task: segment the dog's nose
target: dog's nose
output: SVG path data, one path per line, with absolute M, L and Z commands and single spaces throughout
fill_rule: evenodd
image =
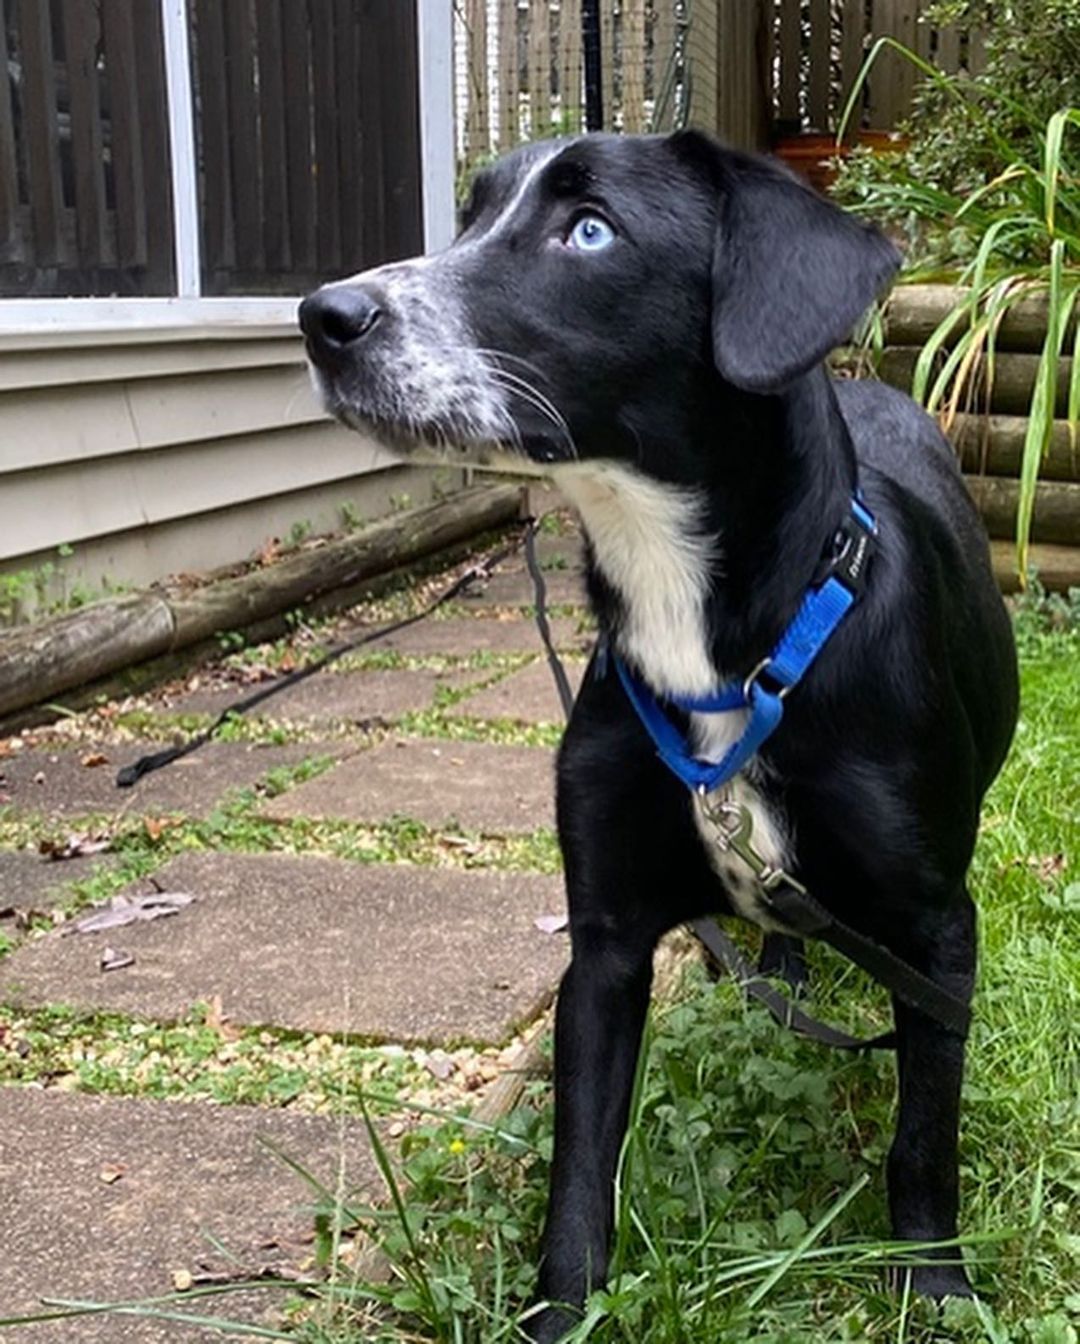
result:
M 298 315 L 300 327 L 308 341 L 313 354 L 340 355 L 348 346 L 364 337 L 378 321 L 382 311 L 373 295 L 358 287 L 348 286 L 328 286 L 317 290 L 301 303 Z

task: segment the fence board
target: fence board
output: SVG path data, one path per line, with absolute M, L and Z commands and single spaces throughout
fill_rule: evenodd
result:
M 519 142 L 519 80 L 517 10 L 516 0 L 499 0 L 497 19 L 498 136 L 499 151 L 507 151 Z
M 303 6 L 289 0 L 282 9 L 284 111 L 285 117 L 285 150 L 287 170 L 289 249 L 292 267 L 302 273 L 315 272 L 314 199 L 311 150 L 312 120 L 310 73 L 310 39 L 306 13 Z
M 718 121 L 718 85 L 721 49 L 719 38 L 719 0 L 694 0 L 691 24 L 687 39 L 689 94 L 689 120 L 693 125 L 709 130 L 716 130 Z
M 779 69 L 779 92 L 778 103 L 780 120 L 785 129 L 795 129 L 801 125 L 801 79 L 802 45 L 801 0 L 780 0 L 780 29 L 778 43 L 780 64 Z
M 143 207 L 145 196 L 141 123 L 138 111 L 138 87 L 133 19 L 127 0 L 102 0 L 102 19 L 111 124 L 111 159 L 115 218 L 117 265 L 122 269 L 145 266 L 147 258 L 146 219 Z
M 842 6 L 841 63 L 841 112 L 845 105 L 868 52 L 865 44 L 866 35 L 865 8 L 861 0 L 854 4 L 849 0 Z M 865 93 L 861 99 L 858 115 L 853 114 L 852 133 L 858 132 L 863 123 L 862 106 L 865 102 Z
M 811 129 L 825 133 L 830 128 L 831 81 L 831 55 L 832 45 L 830 0 L 810 0 L 809 11 L 809 66 L 807 90 L 807 115 Z
M 197 62 L 199 111 L 197 122 L 201 145 L 202 175 L 202 237 L 204 270 L 209 274 L 222 270 L 229 264 L 229 218 L 232 196 L 229 163 L 229 144 L 225 38 L 222 6 L 215 0 L 199 0 L 195 9 L 195 45 Z
M 466 0 L 467 60 L 467 85 L 468 107 L 466 118 L 466 142 L 469 161 L 474 163 L 490 149 L 490 125 L 488 107 L 487 30 L 487 0 Z
M 337 145 L 338 120 L 333 101 L 325 96 L 315 96 L 314 108 L 317 267 L 325 274 L 340 274 L 341 249 L 339 199 L 340 191 L 339 164 Z M 324 4 L 317 4 L 310 7 L 312 46 L 312 87 L 317 94 L 334 87 L 334 40 L 332 11 Z
M 528 76 L 530 133 L 532 138 L 540 138 L 549 133 L 551 117 L 550 96 L 550 0 L 530 0 L 528 46 Z
M 987 57 L 984 33 L 973 31 L 968 34 L 967 67 L 970 74 L 977 74 L 985 69 Z
M 675 95 L 677 47 L 677 26 L 674 0 L 655 0 L 653 24 L 653 108 L 651 129 L 658 131 L 672 129 L 675 118 Z
M 380 83 L 384 99 L 379 138 L 383 167 L 383 189 L 376 193 L 381 199 L 385 232 L 379 248 L 364 264 L 417 254 L 423 250 L 423 214 L 420 142 L 420 102 L 418 65 L 415 56 L 417 49 L 417 15 L 415 6 L 402 4 L 397 0 L 381 0 L 380 38 L 384 78 Z
M 398 132 L 387 120 L 387 91 L 395 87 L 396 79 L 392 68 L 393 50 L 376 10 L 380 0 L 363 0 L 359 32 L 358 71 L 359 104 L 349 111 L 356 119 L 351 133 L 349 120 L 343 118 L 347 134 L 359 143 L 361 160 L 357 177 L 351 177 L 343 158 L 343 179 L 346 201 L 346 222 L 343 226 L 343 259 L 346 272 L 362 269 L 368 259 L 384 259 L 387 251 L 386 207 L 389 195 L 385 181 L 386 168 L 384 145 L 388 131 Z
M 100 93 L 97 68 L 97 50 L 99 31 L 97 7 L 80 0 L 63 0 L 63 25 L 68 86 L 71 144 L 75 197 L 76 238 L 79 263 L 83 268 L 100 268 L 107 260 L 106 226 Z
M 908 59 L 895 52 L 887 52 L 880 60 L 871 81 L 871 125 L 883 128 L 892 127 L 902 118 L 910 107 L 915 80 L 915 67 Z M 891 36 L 910 49 L 915 46 L 918 0 L 875 0 L 873 12 L 873 37 Z
M 255 37 L 252 27 L 252 13 L 247 3 L 233 1 L 224 5 L 230 165 L 233 194 L 234 251 L 238 270 L 258 271 L 264 266 L 262 240 L 262 208 L 259 174 L 259 152 L 254 63 Z
M 623 128 L 626 132 L 640 132 L 644 129 L 645 119 L 644 101 L 645 97 L 645 0 L 623 0 L 622 10 L 621 59 Z
M 173 233 L 171 177 L 171 156 L 167 133 L 163 37 L 160 6 L 136 4 L 133 8 L 139 115 L 143 156 L 147 253 L 147 274 L 139 289 L 140 293 L 159 294 L 173 292 L 175 268 Z
M 334 99 L 338 122 L 338 150 L 341 189 L 340 193 L 342 269 L 347 272 L 361 269 L 364 247 L 360 202 L 362 192 L 381 189 L 377 176 L 367 177 L 362 166 L 361 125 L 361 86 L 359 41 L 354 0 L 335 0 L 335 72 Z M 365 90 L 365 110 L 378 124 L 378 86 L 380 72 L 375 71 L 373 82 L 377 87 Z M 368 3 L 363 8 L 366 16 L 371 7 Z
M 23 89 L 28 175 L 35 259 L 43 266 L 58 265 L 65 259 L 62 245 L 61 220 L 63 205 L 60 171 L 58 118 L 49 6 L 37 0 L 19 0 L 18 14 L 20 47 L 23 63 Z
M 955 73 L 960 67 L 960 32 L 954 27 L 939 29 L 937 50 L 935 62 L 938 68 L 947 73 Z
M 17 219 L 19 206 L 16 157 L 7 40 L 7 26 L 4 0 L 0 0 L 0 111 L 0 261 L 13 260 L 17 253 L 18 232 Z
M 583 65 L 581 0 L 560 0 L 560 54 L 559 77 L 560 117 L 562 129 L 567 132 L 577 132 L 585 128 L 582 107 L 582 87 Z
M 258 76 L 258 113 L 261 129 L 262 219 L 266 267 L 270 271 L 282 271 L 288 268 L 291 260 L 288 248 L 287 162 L 285 120 L 284 58 L 282 43 L 282 20 L 280 0 L 256 0 L 256 16 Z
M 615 53 L 615 30 L 614 7 L 609 0 L 601 0 L 600 10 L 601 86 L 603 124 L 608 127 L 614 127 L 616 112 Z

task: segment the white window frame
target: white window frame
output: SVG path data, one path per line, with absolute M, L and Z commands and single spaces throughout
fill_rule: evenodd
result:
M 215 335 L 261 327 L 293 328 L 300 296 L 246 297 L 204 297 L 201 293 L 197 163 L 189 45 L 188 0 L 159 0 L 163 27 L 175 249 L 176 295 L 148 298 L 0 298 L 0 336 L 41 333 L 53 337 L 78 333 L 174 331 L 201 329 L 201 335 Z M 452 240 L 455 228 L 452 0 L 416 0 L 421 146 L 421 186 L 425 252 L 438 251 Z

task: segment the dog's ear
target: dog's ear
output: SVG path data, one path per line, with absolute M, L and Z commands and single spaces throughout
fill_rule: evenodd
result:
M 850 334 L 856 322 L 901 264 L 896 248 L 876 229 L 837 207 L 780 167 L 762 158 L 726 150 L 709 137 L 689 131 L 679 137 L 679 151 L 707 168 L 718 191 L 718 216 L 712 268 L 712 328 L 714 361 L 723 378 L 739 388 L 759 392 L 775 391 L 812 367 Z

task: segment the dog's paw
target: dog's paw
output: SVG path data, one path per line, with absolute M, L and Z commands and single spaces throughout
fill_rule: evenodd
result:
M 531 1315 L 521 1323 L 523 1337 L 532 1344 L 557 1344 L 580 1322 L 580 1316 L 563 1308 L 547 1307 Z
M 910 1291 L 917 1296 L 939 1302 L 949 1298 L 973 1298 L 975 1294 L 967 1275 L 961 1264 L 955 1262 L 925 1264 L 896 1270 L 896 1285 L 899 1292 L 904 1290 L 906 1280 L 910 1277 Z

